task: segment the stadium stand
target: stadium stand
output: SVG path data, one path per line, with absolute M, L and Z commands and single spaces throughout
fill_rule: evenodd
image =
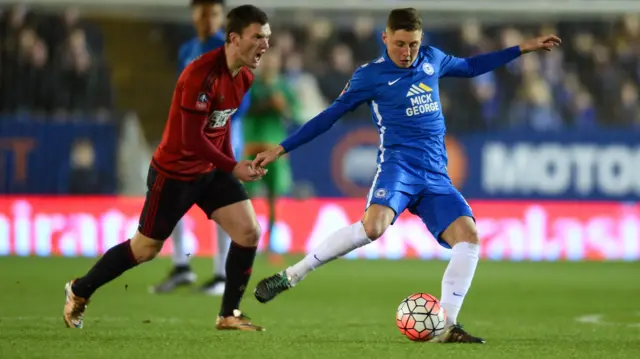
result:
M 445 111 L 452 132 L 469 132 L 509 128 L 524 128 L 540 131 L 600 127 L 636 127 L 640 124 L 638 116 L 638 52 L 640 48 L 640 21 L 638 15 L 628 15 L 612 20 L 564 21 L 539 25 L 485 25 L 472 21 L 453 27 L 431 29 L 425 27 L 425 42 L 462 57 L 497 49 L 518 43 L 521 39 L 540 33 L 557 32 L 565 41 L 561 49 L 547 56 L 528 56 L 508 67 L 472 80 L 450 80 L 442 82 Z M 329 102 L 339 94 L 355 67 L 379 55 L 381 50 L 379 36 L 380 24 L 375 24 L 372 17 L 357 16 L 351 28 L 334 26 L 330 19 L 318 18 L 304 26 L 291 25 L 274 29 L 273 45 L 284 55 L 285 71 L 294 79 L 301 71 L 312 74 L 317 80 L 323 103 Z M 176 26 L 166 27 L 168 33 L 175 32 L 183 36 L 173 37 L 174 45 L 192 35 L 187 24 L 176 30 Z M 369 120 L 366 111 L 350 116 L 351 120 Z M 297 64 L 300 57 L 304 60 L 301 70 Z M 466 106 L 451 106 L 462 102 Z M 308 104 L 316 109 L 319 104 Z
M 61 120 L 66 118 L 81 117 L 105 120 L 113 108 L 113 99 L 108 65 L 103 60 L 102 38 L 99 28 L 79 17 L 78 10 L 71 8 L 62 13 L 54 15 L 35 13 L 27 9 L 22 3 L 9 9 L 0 20 L 1 35 L 1 84 L 0 111 L 4 113 L 23 113 Z
M 20 182 L 16 156 L 17 141 L 13 137 L 0 143 L 7 152 L 0 159 L 7 168 L 0 177 L 0 193 L 115 193 L 122 174 L 116 175 L 117 147 L 125 136 L 118 132 L 123 113 L 130 111 L 136 114 L 150 143 L 158 143 L 176 74 L 176 53 L 180 44 L 194 35 L 191 24 L 142 19 L 132 21 L 118 18 L 92 22 L 82 17 L 77 9 L 70 8 L 58 13 L 34 11 L 22 4 L 0 10 L 0 127 L 5 137 L 27 132 L 41 136 L 50 131 L 60 131 L 68 137 L 47 140 L 48 147 L 57 149 L 29 163 L 30 169 L 60 172 L 51 178 Z M 464 134 L 503 130 L 551 131 L 555 132 L 609 128 L 637 129 L 640 124 L 639 80 L 640 18 L 635 14 L 609 20 L 564 20 L 546 24 L 521 25 L 460 21 L 451 26 L 425 27 L 425 42 L 462 57 L 506 47 L 535 34 L 553 32 L 566 40 L 560 49 L 544 56 L 532 54 L 500 70 L 469 80 L 450 79 L 442 82 L 442 102 L 449 133 Z M 272 46 L 283 58 L 283 72 L 294 88 L 302 105 L 302 122 L 318 113 L 338 95 L 356 67 L 378 56 L 382 50 L 379 34 L 384 24 L 372 16 L 359 14 L 349 23 L 332 21 L 331 17 L 316 17 L 309 21 L 284 21 L 274 16 Z M 363 106 L 344 119 L 352 124 L 370 121 L 369 109 Z M 73 131 L 51 128 L 46 124 L 73 124 Z

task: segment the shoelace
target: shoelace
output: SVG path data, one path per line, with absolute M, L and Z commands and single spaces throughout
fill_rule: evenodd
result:
M 280 289 L 287 286 L 286 285 L 287 281 L 286 277 L 283 276 L 279 274 L 275 275 L 271 278 L 271 279 L 267 281 L 266 285 L 267 289 L 272 290 Z

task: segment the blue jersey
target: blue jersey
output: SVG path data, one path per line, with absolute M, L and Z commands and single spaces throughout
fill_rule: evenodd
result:
M 180 75 L 186 66 L 199 56 L 207 52 L 217 49 L 225 44 L 225 31 L 219 31 L 202 42 L 197 36 L 181 45 L 178 56 L 178 72 Z M 231 128 L 232 144 L 234 153 L 236 158 L 241 158 L 243 154 L 243 138 L 242 119 L 249 109 L 250 105 L 250 93 L 247 91 L 236 113 L 232 117 Z
M 418 57 L 409 68 L 402 68 L 395 65 L 386 53 L 381 57 L 357 69 L 341 94 L 331 106 L 304 126 L 281 144 L 287 152 L 315 137 L 329 128 L 345 113 L 353 110 L 362 104 L 366 104 L 370 107 L 373 121 L 377 127 L 380 137 L 380 144 L 378 156 L 378 168 L 384 163 L 394 163 L 405 169 L 397 180 L 409 184 L 418 182 L 435 186 L 451 184 L 447 171 L 448 160 L 444 143 L 445 125 L 439 93 L 439 79 L 443 77 L 474 77 L 492 70 L 514 59 L 520 55 L 519 47 L 515 47 L 470 58 L 460 58 L 446 54 L 435 47 L 423 46 L 420 50 Z
M 408 69 L 396 66 L 386 54 L 379 58 L 357 69 L 342 93 L 330 107 L 308 122 L 281 143 L 285 151 L 289 152 L 329 129 L 345 112 L 352 111 L 362 104 L 370 106 L 373 121 L 377 127 L 380 138 L 376 172 L 367 200 L 367 207 L 374 204 L 391 208 L 395 214 L 393 221 L 406 209 L 420 217 L 434 237 L 445 247 L 450 247 L 441 236 L 449 225 L 462 216 L 474 217 L 471 209 L 460 193 L 453 186 L 447 172 L 447 156 L 444 140 L 446 130 L 439 93 L 439 79 L 443 77 L 474 77 L 492 70 L 520 56 L 521 52 L 518 46 L 469 58 L 459 58 L 444 53 L 435 47 L 425 46 L 420 49 L 417 59 Z
M 225 34 L 223 31 L 219 31 L 211 36 L 203 42 L 197 37 L 194 38 L 182 44 L 179 50 L 178 73 L 182 73 L 183 69 L 196 58 L 207 52 L 217 49 L 225 44 Z

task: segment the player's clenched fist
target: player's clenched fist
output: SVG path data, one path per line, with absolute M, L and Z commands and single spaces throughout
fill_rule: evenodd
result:
M 283 152 L 284 154 L 284 149 L 282 146 L 278 146 L 270 150 L 259 153 L 253 161 L 254 168 L 263 168 L 272 163 L 276 161 Z
M 551 51 L 553 47 L 561 45 L 561 39 L 554 35 L 546 35 L 540 37 L 528 40 L 520 44 L 520 49 L 523 54 L 540 50 Z
M 267 170 L 263 168 L 255 168 L 250 160 L 242 160 L 236 164 L 233 170 L 233 175 L 240 180 L 245 182 L 249 182 L 258 180 L 267 173 Z

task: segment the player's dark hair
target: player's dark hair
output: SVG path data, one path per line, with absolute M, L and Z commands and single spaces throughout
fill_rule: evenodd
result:
M 268 17 L 264 11 L 253 5 L 242 5 L 232 9 L 227 15 L 226 24 L 226 39 L 228 43 L 230 40 L 230 34 L 233 33 L 241 34 L 245 28 L 255 23 L 262 25 L 266 25 L 268 22 Z
M 391 11 L 388 17 L 387 24 L 387 28 L 392 31 L 402 30 L 409 31 L 414 31 L 422 29 L 422 20 L 417 10 L 413 8 L 403 8 L 399 9 L 395 9 Z
M 222 0 L 191 0 L 191 6 L 206 5 L 214 5 L 219 4 L 223 6 L 225 5 L 224 2 L 226 1 Z

